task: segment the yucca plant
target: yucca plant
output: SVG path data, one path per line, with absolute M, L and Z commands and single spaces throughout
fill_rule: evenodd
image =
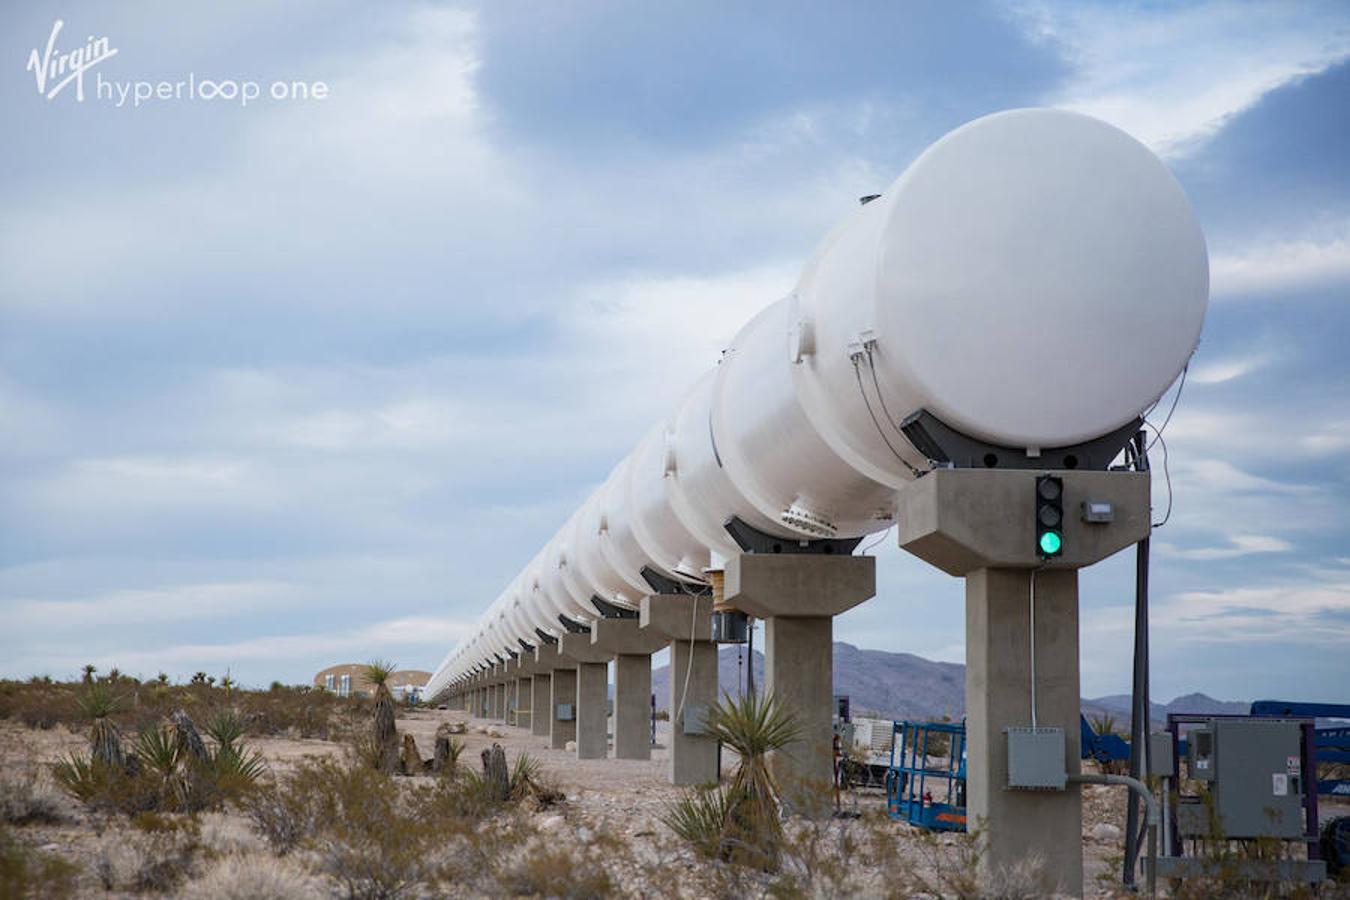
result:
M 187 770 L 185 748 L 171 725 L 145 728 L 139 733 L 134 746 L 135 755 L 145 776 L 153 780 L 158 792 L 160 804 L 165 808 L 187 810 L 194 807 L 193 777 Z
M 769 766 L 768 754 L 784 750 L 800 736 L 800 727 L 796 719 L 772 696 L 749 692 L 734 698 L 725 692 L 721 700 L 710 708 L 705 725 L 706 733 L 735 752 L 740 760 L 723 797 L 688 798 L 692 804 L 684 813 L 709 814 L 717 808 L 714 801 L 725 806 L 724 828 L 718 845 L 720 856 L 767 869 L 775 868 L 782 835 L 780 816 L 780 789 Z
M 694 788 L 668 807 L 665 822 L 676 834 L 690 843 L 696 851 L 708 857 L 725 857 L 727 848 L 725 844 L 731 806 L 729 793 L 721 787 Z
M 388 683 L 391 676 L 396 670 L 396 664 L 388 661 L 376 659 L 366 665 L 363 673 L 365 680 L 374 690 L 373 735 L 374 748 L 378 756 L 380 769 L 390 772 L 395 771 L 398 765 L 399 751 L 393 698 Z
M 127 761 L 122 745 L 120 731 L 110 717 L 120 706 L 120 700 L 105 684 L 93 683 L 76 699 L 81 711 L 91 719 L 90 746 L 91 758 L 113 768 L 122 768 Z
M 92 758 L 70 753 L 52 764 L 52 775 L 58 786 L 68 794 L 79 801 L 87 803 L 105 794 L 112 779 L 112 772 L 106 764 Z
M 82 670 L 82 679 L 85 684 L 92 684 L 94 680 L 94 676 L 97 671 L 97 667 L 92 664 L 86 664 Z
M 529 791 L 531 784 L 539 780 L 540 767 L 537 760 L 522 752 L 516 757 L 508 777 L 509 793 L 510 798 L 518 800 L 524 798 Z
M 217 743 L 219 749 L 233 751 L 237 749 L 238 743 L 246 731 L 243 720 L 233 710 L 227 710 L 216 713 L 207 719 L 203 727 L 204 732 Z
M 224 710 L 208 718 L 204 726 L 204 732 L 217 744 L 207 760 L 207 767 L 214 781 L 225 794 L 235 794 L 252 786 L 265 772 L 266 766 L 260 753 L 249 751 L 241 743 L 246 730 L 244 722 L 234 710 Z

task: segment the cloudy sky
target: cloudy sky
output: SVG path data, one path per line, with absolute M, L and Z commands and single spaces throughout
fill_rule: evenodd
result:
M 379 654 L 430 668 L 655 419 L 664 415 L 747 317 L 788 290 L 812 245 L 865 194 L 882 190 L 931 140 L 973 117 L 1012 106 L 1055 105 L 1096 114 L 1126 129 L 1163 155 L 1192 197 L 1210 242 L 1214 292 L 1202 342 L 1167 437 L 1173 511 L 1154 541 L 1155 692 L 1350 701 L 1350 8 L 1342 4 L 1077 5 L 493 2 L 467 6 L 312 2 L 287 3 L 7 3 L 1 11 L 0 146 L 0 675 L 71 674 L 84 662 L 147 674 L 229 670 L 246 682 L 303 681 L 321 665 Z M 879 597 L 836 622 L 840 640 L 956 661 L 963 657 L 962 585 L 880 544 Z M 1133 562 L 1126 553 L 1083 574 L 1083 691 L 1090 696 L 1128 688 Z M 111 56 L 48 99 L 24 65 L 61 18 L 56 55 L 106 35 Z M 251 102 L 168 96 L 133 102 L 134 82 L 183 81 L 257 81 L 265 95 Z M 294 96 L 323 81 L 325 98 Z

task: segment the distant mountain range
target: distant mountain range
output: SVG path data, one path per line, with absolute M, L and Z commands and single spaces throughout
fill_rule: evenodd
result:
M 853 714 L 898 719 L 958 719 L 964 714 L 964 664 L 935 662 L 913 654 L 861 649 L 845 642 L 834 643 L 834 693 L 848 695 Z M 1168 713 L 1247 713 L 1249 703 L 1220 701 L 1198 692 L 1179 697 L 1166 704 L 1152 703 L 1153 720 L 1164 723 Z M 719 683 L 721 690 L 738 695 L 745 682 L 747 661 L 744 646 L 723 646 L 719 653 Z M 1090 716 L 1108 714 L 1117 719 L 1118 727 L 1126 723 L 1131 705 L 1128 694 L 1083 699 L 1083 710 Z M 669 704 L 669 667 L 661 667 L 653 671 L 652 681 L 658 709 L 667 709 Z M 764 660 L 758 649 L 754 654 L 754 678 L 757 686 L 763 686 Z

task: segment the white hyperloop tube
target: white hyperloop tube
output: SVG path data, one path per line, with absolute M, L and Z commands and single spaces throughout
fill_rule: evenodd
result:
M 995 113 L 954 130 L 922 153 L 880 198 L 864 204 L 821 242 L 790 294 L 769 304 L 736 334 L 716 369 L 698 381 L 670 417 L 653 428 L 519 578 L 510 636 L 484 622 L 438 670 L 428 688 L 434 695 L 527 631 L 559 632 L 558 614 L 582 620 L 598 615 L 591 598 L 633 607 L 648 590 L 643 568 L 669 578 L 697 579 L 710 551 L 726 557 L 738 550 L 722 527 L 734 516 L 757 530 L 788 539 L 854 537 L 884 529 L 894 521 L 896 489 L 929 464 L 897 428 L 902 419 L 921 410 L 976 440 L 1030 450 L 1071 446 L 1109 434 L 1135 420 L 1175 381 L 1197 344 L 1208 300 L 1208 260 L 1203 235 L 1180 185 L 1150 150 L 1110 125 L 1076 113 L 1037 109 Z

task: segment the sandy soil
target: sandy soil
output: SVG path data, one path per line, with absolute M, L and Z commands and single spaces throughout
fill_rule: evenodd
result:
M 643 882 L 643 868 L 684 874 L 679 895 L 696 897 L 708 864 L 694 855 L 662 822 L 667 806 L 683 793 L 666 782 L 667 751 L 662 745 L 654 749 L 651 761 L 577 760 L 570 751 L 548 749 L 546 738 L 532 736 L 524 729 L 468 718 L 464 712 L 416 709 L 399 715 L 398 728 L 413 735 L 423 756 L 430 756 L 437 727 L 445 721 L 466 723 L 464 764 L 476 765 L 480 751 L 499 742 L 510 757 L 524 751 L 539 761 L 544 776 L 566 794 L 566 802 L 540 815 L 539 830 L 562 841 L 590 842 L 597 834 L 608 833 L 622 837 L 632 850 L 635 871 L 619 881 L 636 896 L 665 896 L 663 886 Z M 61 795 L 58 801 L 67 821 L 59 825 L 25 825 L 13 830 L 23 843 L 78 862 L 86 872 L 81 881 L 81 896 L 120 896 L 104 892 L 95 874 L 100 856 L 118 836 L 104 833 L 108 822 Z M 1084 858 L 1088 896 L 1108 896 L 1119 862 L 1124 802 L 1122 789 L 1086 785 L 1084 789 Z M 951 854 L 947 862 L 958 857 L 961 838 L 950 834 L 934 840 L 903 824 L 881 819 L 885 794 L 876 789 L 851 791 L 842 798 L 843 808 L 867 815 L 874 828 L 883 828 L 900 864 L 932 868 L 934 851 Z M 32 731 L 12 722 L 0 722 L 0 766 L 9 774 L 40 771 L 67 752 L 85 750 L 86 738 L 60 727 L 45 731 Z M 259 738 L 249 740 L 275 770 L 283 770 L 304 756 L 342 754 L 345 748 L 329 741 Z M 246 843 L 251 839 L 248 822 L 237 813 L 213 814 L 213 831 Z M 659 723 L 658 743 L 663 744 L 667 723 Z M 1343 806 L 1326 810 L 1326 815 L 1350 812 Z M 729 770 L 735 759 L 724 759 L 724 768 Z

